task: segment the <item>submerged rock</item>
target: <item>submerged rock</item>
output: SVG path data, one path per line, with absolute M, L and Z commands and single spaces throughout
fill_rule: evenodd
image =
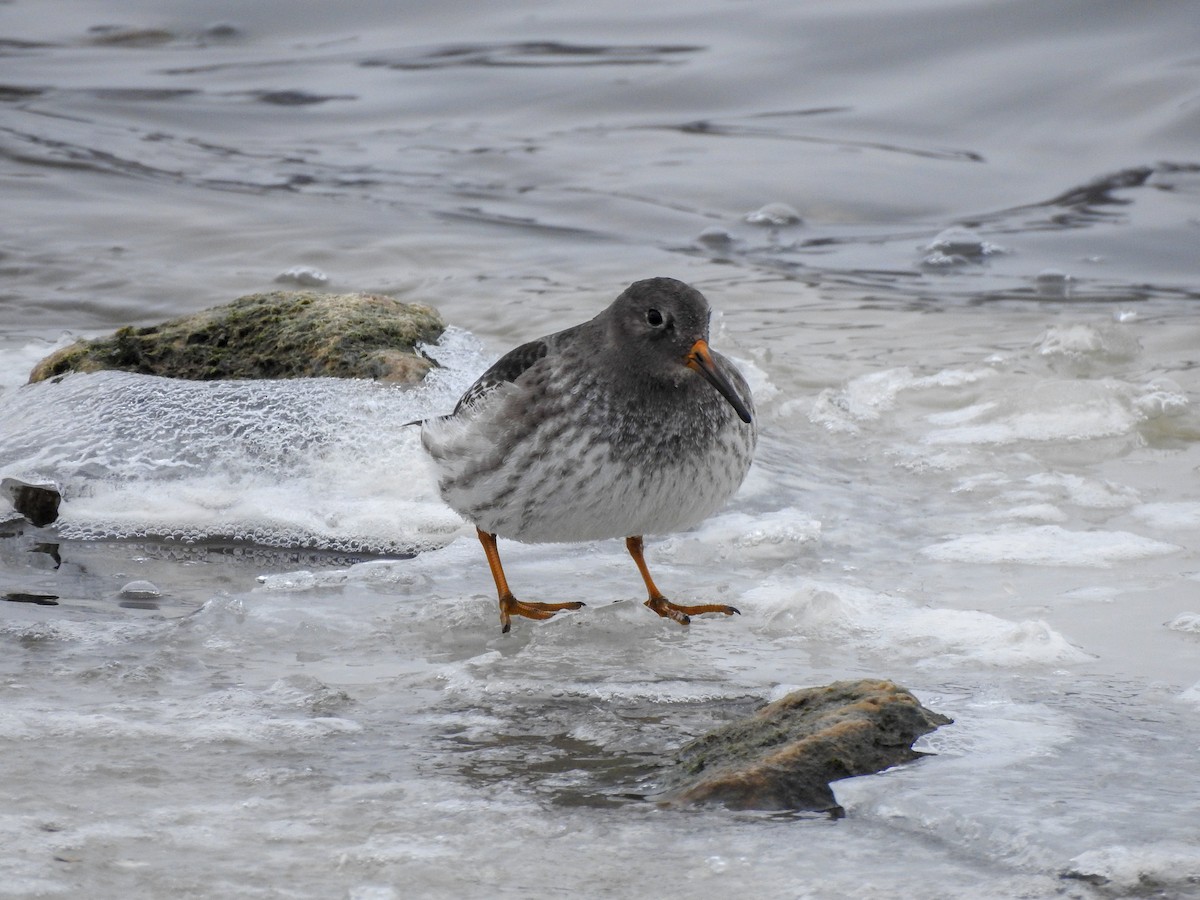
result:
M 673 806 L 714 802 L 735 809 L 826 811 L 841 814 L 829 782 L 849 777 L 874 773 L 925 755 L 911 748 L 917 738 L 953 720 L 924 708 L 911 693 L 888 680 L 844 681 L 796 691 L 744 719 L 725 725 L 685 745 L 678 753 L 659 801 Z
M 105 338 L 76 342 L 41 361 L 30 374 L 30 383 L 72 372 L 90 372 L 110 369 L 191 380 L 272 379 L 325 376 L 374 379 L 403 383 L 419 382 L 434 364 L 413 351 L 416 344 L 436 342 L 446 325 L 433 307 L 405 302 L 386 296 L 366 293 L 330 294 L 308 291 L 277 291 L 246 296 L 227 304 L 158 325 L 140 328 L 126 327 Z
M 33 483 L 10 477 L 0 480 L 0 492 L 8 497 L 14 509 L 35 526 L 40 527 L 50 524 L 57 520 L 61 501 L 61 494 L 57 486 L 52 483 Z

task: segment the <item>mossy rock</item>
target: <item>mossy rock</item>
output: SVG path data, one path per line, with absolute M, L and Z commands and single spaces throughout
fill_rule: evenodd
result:
M 745 718 L 721 727 L 681 747 L 663 780 L 662 805 L 719 804 L 735 809 L 823 811 L 838 816 L 841 812 L 829 782 L 876 772 L 923 756 L 911 746 L 917 738 L 953 721 L 922 706 L 911 693 L 887 680 L 844 681 L 796 691 Z
M 399 383 L 414 383 L 420 381 L 434 364 L 414 351 L 417 344 L 436 342 L 446 327 L 437 311 L 426 305 L 402 302 L 388 296 L 362 293 L 330 294 L 308 291 L 277 291 L 245 296 L 228 304 L 153 326 L 139 328 L 123 327 L 107 338 L 77 342 L 50 355 L 32 370 L 30 383 L 68 373 L 116 370 L 191 380 L 277 379 L 307 377 L 366 378 Z

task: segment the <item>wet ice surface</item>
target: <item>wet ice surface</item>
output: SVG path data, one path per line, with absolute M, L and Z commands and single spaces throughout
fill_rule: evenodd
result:
M 445 543 L 463 524 L 441 501 L 419 442 L 419 428 L 403 424 L 453 408 L 453 400 L 485 366 L 476 339 L 452 327 L 437 348 L 427 351 L 442 364 L 420 388 L 409 391 L 368 381 L 329 379 L 204 383 L 113 372 L 74 375 L 11 392 L 5 404 L 5 475 L 31 483 L 52 482 L 69 501 L 56 523 L 59 536 L 70 539 L 166 538 L 189 543 L 217 539 L 277 547 L 309 547 L 339 552 L 408 553 Z
M 30 1 L 0 6 L 6 65 L 0 177 L 11 222 L 0 243 L 0 477 L 56 478 L 66 494 L 59 527 L 31 529 L 0 513 L 0 740 L 7 770 L 0 813 L 3 889 L 14 896 L 455 896 L 1074 897 L 1199 895 L 1200 609 L 1196 284 L 1195 28 L 1191 9 L 1090 3 L 1083 17 L 1032 4 L 760 4 L 752 17 L 720 3 L 672 11 L 617 2 L 474 8 L 470 35 L 460 8 L 395 17 L 392 5 L 320 6 L 127 5 L 127 22 L 84 0 L 52 19 Z M 687 632 L 642 608 L 640 580 L 620 543 L 500 547 L 518 597 L 585 600 L 587 608 L 500 636 L 493 587 L 471 531 L 440 504 L 407 419 L 450 409 L 460 391 L 507 346 L 592 316 L 628 281 L 656 273 L 696 282 L 716 307 L 713 343 L 748 372 L 761 413 L 760 456 L 735 502 L 692 532 L 646 542 L 656 580 L 674 599 L 733 603 L 741 617 L 697 619 Z M 183 384 L 109 372 L 21 388 L 31 366 L 64 339 L 172 316 L 276 285 L 279 277 L 430 301 L 459 326 L 435 351 L 444 367 L 417 393 L 357 382 Z M 658 810 L 650 801 L 662 753 L 795 687 L 860 676 L 891 677 L 956 721 L 922 742 L 934 755 L 911 766 L 834 785 L 847 819 Z
M 501 635 L 482 551 L 432 498 L 431 473 L 386 479 L 406 438 L 385 425 L 452 403 L 468 374 L 450 371 L 416 393 L 339 381 L 206 385 L 212 410 L 196 410 L 198 386 L 127 375 L 77 376 L 3 397 L 8 422 L 57 421 L 56 452 L 18 456 L 39 434 L 9 426 L 6 474 L 60 478 L 67 496 L 62 529 L 25 529 L 4 539 L 6 589 L 58 597 L 56 605 L 5 603 L 2 735 L 23 773 L 0 821 L 18 853 L 8 871 L 24 892 L 67 893 L 80 877 L 114 893 L 145 877 L 165 890 L 208 890 L 211 859 L 221 859 L 219 889 L 269 893 L 281 878 L 301 878 L 311 896 L 345 889 L 403 896 L 397 885 L 416 881 L 432 892 L 483 894 L 498 884 L 536 891 L 546 878 L 577 892 L 631 891 L 670 863 L 684 872 L 667 895 L 720 896 L 740 885 L 782 897 L 801 879 L 822 885 L 816 896 L 918 894 L 933 870 L 942 896 L 989 896 L 1054 896 L 1059 890 L 1085 897 L 1102 878 L 1117 892 L 1149 880 L 1176 895 L 1189 889 L 1200 830 L 1186 810 L 1197 743 L 1194 540 L 1200 502 L 1186 478 L 1195 465 L 1192 374 L 1171 364 L 1171 350 L 1200 338 L 1195 324 L 1178 319 L 1169 331 L 1133 333 L 1137 352 L 1059 390 L 1029 391 L 1056 381 L 1033 333 L 1008 356 L 945 369 L 864 370 L 822 393 L 781 388 L 751 362 L 764 424 L 761 458 L 733 505 L 692 532 L 650 542 L 656 579 L 675 597 L 733 603 L 744 615 L 734 620 L 698 619 L 687 632 L 643 609 L 636 573 L 618 541 L 573 547 L 501 545 L 515 590 L 531 599 L 584 599 L 587 609 Z M 792 687 L 855 676 L 890 676 L 957 721 L 923 742 L 936 755 L 912 767 L 836 785 L 847 821 L 656 810 L 651 801 L 660 754 Z M 404 510 L 404 528 L 436 547 L 404 560 L 352 552 L 309 528 L 310 550 L 80 540 L 113 526 L 139 538 L 188 519 L 212 541 L 224 519 L 198 511 L 191 498 L 212 496 L 223 472 L 272 502 L 257 522 L 263 544 L 321 515 L 342 516 L 369 531 L 375 507 Z M 97 408 L 153 387 L 155 404 L 127 404 L 121 432 L 95 432 L 110 416 L 65 415 L 64 409 Z M 313 435 L 336 431 L 340 440 L 299 447 L 285 411 L 300 390 Z M 236 421 L 248 397 L 258 405 L 260 440 L 230 445 L 221 415 Z M 165 438 L 154 425 L 174 406 L 200 414 L 207 427 Z M 469 336 L 452 332 L 442 359 L 476 370 L 486 364 Z M 1169 399 L 1146 405 L 1146 354 L 1173 373 Z M 946 429 L 987 416 L 994 429 L 948 441 Z M 87 475 L 65 467 L 83 444 L 94 450 Z M 207 453 L 209 440 L 227 448 L 219 464 L 181 465 Z M 141 579 L 161 593 L 131 605 L 129 586 Z M 313 494 L 321 472 L 341 472 L 328 492 Z M 380 518 L 375 538 L 395 542 L 394 522 Z M 133 520 L 127 496 L 144 498 Z

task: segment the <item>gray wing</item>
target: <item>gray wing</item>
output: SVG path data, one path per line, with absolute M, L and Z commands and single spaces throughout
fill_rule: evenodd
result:
M 460 398 L 452 414 L 458 414 L 463 408 L 476 402 L 501 385 L 513 382 L 549 352 L 549 345 L 545 339 L 539 339 L 521 345 L 508 352 L 489 368 L 480 377 Z
M 500 386 L 513 382 L 539 360 L 546 356 L 549 351 L 548 339 L 543 338 L 518 346 L 501 357 L 472 384 L 458 401 L 452 413 L 445 416 L 436 416 L 429 419 L 445 419 L 458 414 L 464 408 L 477 402 Z M 403 423 L 404 426 L 425 424 L 425 418 Z

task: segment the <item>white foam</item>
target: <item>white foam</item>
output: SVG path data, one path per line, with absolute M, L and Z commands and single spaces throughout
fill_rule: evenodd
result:
M 1129 393 L 1121 383 L 1105 380 L 1040 380 L 1028 385 L 1015 386 L 998 399 L 975 407 L 976 413 L 969 422 L 936 427 L 924 436 L 924 442 L 933 445 L 955 444 L 968 445 L 1009 444 L 1020 441 L 1073 441 L 1127 434 L 1134 430 L 1142 418 L 1133 408 Z
M 1173 380 L 1160 376 L 1141 386 L 1133 399 L 1134 406 L 1142 416 L 1149 420 L 1164 418 L 1175 418 L 1184 414 L 1190 407 L 1190 401 L 1185 391 Z
M 989 400 L 966 406 L 956 410 L 952 410 L 928 415 L 925 419 L 932 424 L 939 426 L 954 426 L 969 423 L 977 420 L 992 412 L 998 405 L 996 401 Z
M 1133 488 L 1106 480 L 1089 478 L 1069 473 L 1045 472 L 1029 476 L 1025 482 L 1041 490 L 1049 490 L 1062 499 L 1077 506 L 1095 509 L 1116 509 L 1130 506 L 1139 501 L 1139 495 Z
M 996 511 L 992 514 L 992 518 L 1000 518 L 1053 523 L 1066 521 L 1068 517 L 1062 510 L 1053 504 L 1045 503 L 1033 503 Z
M 1109 890 L 1135 891 L 1140 895 L 1153 885 L 1154 895 L 1165 896 L 1162 891 L 1173 886 L 1185 887 L 1200 881 L 1200 848 L 1192 843 L 1164 841 L 1139 845 L 1114 845 L 1084 852 L 1070 860 L 1070 871 L 1072 875 L 1102 880 Z
M 912 659 L 922 666 L 937 667 L 953 666 L 966 660 L 995 666 L 1058 665 L 1082 661 L 1090 658 L 1042 620 L 1011 621 L 981 611 L 923 607 L 901 597 L 842 584 L 793 579 L 770 581 L 745 593 L 742 611 L 757 618 L 768 633 L 804 635 L 805 639 L 826 639 Z
M 1200 502 L 1190 501 L 1143 503 L 1130 511 L 1132 515 L 1153 528 L 1172 532 L 1182 529 L 1193 529 L 1200 528 Z
M 927 448 L 999 448 L 1019 444 L 1074 443 L 1139 435 L 1140 430 L 1173 432 L 1182 427 L 1175 424 L 1191 406 L 1185 391 L 1172 381 L 1160 378 L 1139 384 L 1117 378 L 1048 378 L 991 367 L 948 369 L 921 377 L 905 366 L 852 377 L 841 389 L 826 388 L 816 398 L 809 413 L 810 421 L 834 433 L 858 434 L 867 429 L 883 432 L 900 428 L 915 443 Z M 936 466 L 920 464 L 918 453 L 894 442 L 889 453 L 904 455 L 906 468 L 951 468 L 962 464 L 962 458 L 939 460 Z M 1125 346 L 1120 328 L 1117 337 L 1100 339 L 1106 359 L 1117 358 L 1116 345 Z M 1065 332 L 1056 336 L 1054 347 L 1073 346 Z M 1080 335 L 1094 333 L 1085 327 L 1075 338 L 1087 344 Z
M 7 393 L 20 387 L 26 383 L 33 368 L 44 358 L 59 349 L 72 343 L 79 336 L 65 333 L 57 341 L 31 340 L 19 345 L 10 345 L 0 346 L 0 397 Z
M 310 709 L 294 696 L 273 696 L 268 692 L 232 688 L 212 692 L 184 701 L 163 701 L 153 719 L 137 720 L 119 710 L 95 712 L 63 708 L 49 709 L 32 699 L 10 704 L 0 716 L 0 736 L 7 740 L 130 739 L 145 741 L 168 739 L 196 743 L 233 742 L 268 746 L 297 741 L 317 740 L 334 735 L 360 732 L 362 727 L 356 722 L 342 717 L 309 715 Z
M 397 561 L 383 560 L 369 560 L 343 568 L 322 569 L 318 571 L 301 570 L 258 576 L 261 591 L 292 593 L 343 587 L 349 585 L 373 585 L 387 588 L 406 587 L 420 587 L 428 583 L 430 579 L 448 571 L 458 571 L 474 563 L 480 565 L 481 554 L 477 545 L 462 547 L 455 545 L 427 551 L 414 558 Z M 461 533 L 466 534 L 467 529 L 464 525 Z
M 1169 629 L 1185 633 L 1197 634 L 1200 635 L 1200 613 L 1188 612 L 1178 614 L 1173 620 L 1166 624 Z
M 1129 329 L 1110 324 L 1070 323 L 1051 327 L 1033 344 L 1037 354 L 1052 364 L 1066 364 L 1073 370 L 1078 370 L 1082 367 L 1101 362 L 1127 362 L 1137 357 L 1141 352 L 1141 344 Z
M 958 388 L 975 383 L 994 374 L 992 369 L 966 370 L 948 369 L 926 376 L 917 376 L 907 367 L 869 373 L 852 379 L 841 390 L 825 389 L 817 396 L 809 415 L 811 421 L 834 432 L 858 433 L 861 424 L 878 421 L 884 413 L 893 409 L 900 394 L 907 391 L 927 391 L 937 388 Z
M 815 544 L 821 536 L 821 524 L 792 508 L 752 515 L 736 512 L 724 513 L 705 521 L 692 533 L 670 536 L 656 546 L 656 555 L 680 563 L 694 564 L 729 558 L 767 560 L 788 560 L 796 558 L 805 546 Z
M 756 407 L 759 411 L 773 401 L 779 396 L 780 391 L 770 379 L 766 371 L 753 360 L 742 356 L 731 356 L 730 359 L 743 375 L 749 387 Z
M 6 423 L 0 439 L 0 475 L 57 482 L 64 497 L 58 528 L 68 538 L 169 537 L 189 541 L 228 537 L 270 546 L 305 546 L 347 551 L 395 552 L 444 544 L 458 532 L 462 521 L 441 502 L 415 427 L 403 423 L 450 410 L 462 389 L 486 365 L 473 338 L 452 328 L 435 351 L 444 362 L 419 388 L 407 389 L 360 380 L 332 379 L 195 382 L 111 372 L 72 376 L 20 388 L 0 398 L 0 416 Z
M 1180 546 L 1157 541 L 1124 531 L 1072 531 L 1053 524 L 1027 527 L 1013 527 L 990 533 L 966 534 L 923 548 L 922 554 L 935 560 L 977 563 L 1019 563 L 1033 565 L 1108 567 L 1117 562 L 1168 555 L 1181 550 Z

